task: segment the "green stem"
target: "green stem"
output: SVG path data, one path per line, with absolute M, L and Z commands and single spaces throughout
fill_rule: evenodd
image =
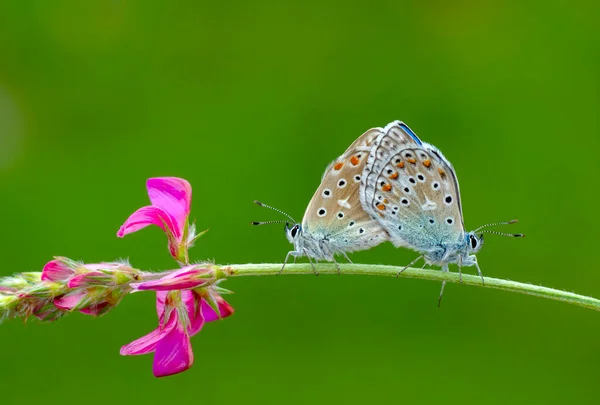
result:
M 514 292 L 545 298 L 568 303 L 595 310 L 600 311 L 600 300 L 594 298 L 546 287 L 495 278 L 486 277 L 483 285 L 480 277 L 467 274 L 462 274 L 462 284 Z M 221 270 L 230 277 L 247 276 L 259 276 L 276 275 L 280 272 L 282 264 L 265 263 L 267 264 L 234 264 L 227 266 L 220 266 Z M 352 264 L 343 264 L 341 268 L 341 275 L 366 275 L 395 277 L 403 267 L 380 265 Z M 404 278 L 412 278 L 439 281 L 444 281 L 452 283 L 460 283 L 459 274 L 452 272 L 443 272 L 439 270 L 432 270 L 408 268 L 398 275 Z M 287 264 L 282 275 L 314 274 L 311 264 Z M 337 274 L 338 270 L 334 264 L 318 263 L 318 274 Z

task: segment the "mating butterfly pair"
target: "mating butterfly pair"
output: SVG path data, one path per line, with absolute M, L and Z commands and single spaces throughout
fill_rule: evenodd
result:
M 287 254 L 284 267 L 290 257 L 307 256 L 312 265 L 311 259 L 333 261 L 340 270 L 334 256 L 341 253 L 348 261 L 347 252 L 369 249 L 385 241 L 391 241 L 395 246 L 409 248 L 421 254 L 406 267 L 423 258 L 426 264 L 441 266 L 443 271 L 448 271 L 449 263 L 457 263 L 459 270 L 463 266 L 476 266 L 479 275 L 483 278 L 475 255 L 483 245 L 483 232 L 489 232 L 518 237 L 522 234 L 507 234 L 491 231 L 480 231 L 486 227 L 517 222 L 513 221 L 485 225 L 470 232 L 465 232 L 458 181 L 452 165 L 435 146 L 422 142 L 408 126 L 400 121 L 395 121 L 382 128 L 373 128 L 364 133 L 337 159 L 328 166 L 317 190 L 310 201 L 301 224 L 282 211 L 258 202 L 258 204 L 275 210 L 287 216 L 294 224 L 286 223 L 285 229 L 288 240 L 294 245 L 294 249 Z M 254 222 L 257 226 L 266 222 Z

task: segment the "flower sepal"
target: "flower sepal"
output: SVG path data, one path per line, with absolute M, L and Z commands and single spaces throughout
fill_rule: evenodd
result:
M 214 285 L 213 288 L 216 293 L 220 295 L 235 294 L 233 291 L 226 289 L 217 285 Z
M 204 235 L 210 230 L 208 229 L 207 229 L 196 234 L 195 232 L 196 230 L 196 226 L 195 221 L 189 225 L 189 229 L 188 234 L 186 238 L 187 244 L 187 249 L 191 248 L 198 239 Z

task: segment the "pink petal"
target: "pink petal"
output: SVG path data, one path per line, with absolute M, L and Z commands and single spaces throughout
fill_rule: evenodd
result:
M 190 336 L 197 334 L 202 328 L 204 324 L 204 318 L 202 314 L 201 307 L 201 302 L 202 298 L 194 292 L 189 290 L 182 290 L 181 293 L 181 298 L 186 310 L 190 323 L 188 326 L 188 332 Z
M 164 321 L 165 308 L 166 304 L 166 300 L 168 293 L 168 291 L 157 291 L 156 296 L 157 300 L 156 303 L 156 307 L 157 313 L 159 320 L 159 325 L 163 325 Z
M 64 310 L 71 310 L 81 304 L 86 297 L 86 292 L 83 290 L 80 291 L 72 292 L 56 298 L 54 300 L 54 305 L 58 308 Z
M 46 302 L 42 302 L 33 308 L 33 313 L 39 320 L 44 321 L 54 321 L 58 319 L 63 315 L 63 311 L 54 306 L 50 301 L 50 303 Z
M 64 281 L 74 274 L 74 271 L 64 263 L 58 260 L 52 260 L 45 265 L 42 271 L 41 280 L 45 281 L 49 281 L 58 282 Z
M 174 329 L 177 323 L 177 317 L 175 312 L 173 312 L 173 316 L 171 316 L 169 322 L 162 328 L 160 327 L 146 335 L 124 346 L 120 350 L 120 355 L 137 355 L 149 353 L 154 351 L 159 341 L 165 337 L 173 329 Z
M 203 317 L 206 322 L 210 322 L 227 317 L 233 314 L 234 310 L 232 306 L 227 303 L 223 298 L 219 297 L 217 299 L 217 303 L 220 313 L 220 317 L 212 307 L 203 299 L 201 305 L 202 313 Z
M 151 225 L 157 225 L 166 232 L 168 230 L 175 234 L 176 227 L 171 218 L 167 213 L 159 208 L 151 206 L 147 206 L 139 209 L 130 216 L 121 227 L 117 233 L 117 237 L 122 237 L 130 233 L 132 233 Z
M 173 218 L 177 231 L 172 233 L 179 239 L 183 234 L 183 230 L 187 220 L 190 210 L 192 192 L 191 185 L 184 179 L 172 177 L 163 177 L 161 178 L 152 178 L 148 179 L 146 184 L 150 200 L 152 205 L 162 210 Z
M 106 284 L 112 277 L 102 272 L 95 271 L 91 271 L 87 273 L 79 274 L 70 278 L 67 284 L 67 288 L 78 288 L 83 286 L 102 285 Z
M 100 263 L 96 264 L 85 264 L 84 267 L 89 271 L 98 271 L 105 270 L 110 271 L 119 269 L 126 266 L 121 263 Z
M 189 336 L 181 324 L 177 323 L 176 327 L 171 329 L 169 333 L 159 340 L 156 346 L 153 367 L 153 374 L 157 377 L 161 377 L 175 374 L 186 370 L 192 366 L 194 358 Z
M 86 308 L 81 309 L 80 312 L 87 315 L 96 316 L 102 315 L 104 313 L 109 309 L 110 305 L 108 302 L 100 302 L 102 303 L 92 305 Z
M 199 268 L 195 265 L 185 267 L 159 279 L 140 283 L 131 284 L 135 291 L 148 290 L 163 291 L 189 289 L 198 287 L 212 281 L 210 278 L 197 278 L 210 272 L 210 270 L 205 268 Z
M 201 310 L 201 297 L 193 291 L 187 290 L 183 290 L 180 292 L 181 296 L 181 300 L 186 310 L 189 322 L 189 324 L 187 325 L 189 336 L 192 336 L 198 333 L 202 328 L 204 324 L 204 319 Z
M 194 292 L 190 291 L 182 291 L 182 295 L 186 292 L 190 294 L 193 301 L 190 305 L 190 302 L 184 298 L 184 302 L 186 305 L 187 310 L 190 321 L 190 325 L 188 327 L 189 336 L 193 336 L 199 332 L 202 328 L 205 322 L 205 320 L 202 311 L 202 298 Z

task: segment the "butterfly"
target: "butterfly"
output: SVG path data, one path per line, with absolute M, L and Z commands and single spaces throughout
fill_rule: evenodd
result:
M 442 271 L 448 271 L 448 265 L 454 263 L 458 264 L 459 274 L 462 282 L 461 266 L 475 266 L 479 275 L 484 283 L 483 276 L 476 257 L 484 242 L 483 233 L 488 232 L 507 236 L 522 237 L 522 234 L 506 234 L 494 231 L 481 230 L 490 226 L 515 223 L 516 220 L 485 225 L 469 232 L 465 231 L 459 186 L 455 170 L 450 162 L 439 149 L 432 145 L 421 141 L 407 125 L 400 121 L 394 121 L 386 126 L 373 142 L 361 179 L 360 196 L 361 205 L 369 215 L 377 220 L 384 230 L 388 232 L 390 241 L 397 247 L 405 247 L 419 252 L 421 255 L 404 268 L 407 268 L 423 257 L 427 265 L 441 266 Z M 445 286 L 443 281 L 440 301 Z
M 286 256 L 281 272 L 291 256 L 295 258 L 303 256 L 308 258 L 316 274 L 318 274 L 311 259 L 335 262 L 339 275 L 340 269 L 335 259 L 335 254 L 341 254 L 351 263 L 346 253 L 368 249 L 389 239 L 383 224 L 363 209 L 360 200 L 360 190 L 362 177 L 374 140 L 382 134 L 382 128 L 372 128 L 363 134 L 351 144 L 345 152 L 327 167 L 319 185 L 308 205 L 301 223 L 296 222 L 293 218 L 284 212 L 268 205 L 255 201 L 259 205 L 276 211 L 288 217 L 291 222 L 281 221 L 253 222 L 254 225 L 285 222 L 285 230 L 287 238 L 295 247 Z

